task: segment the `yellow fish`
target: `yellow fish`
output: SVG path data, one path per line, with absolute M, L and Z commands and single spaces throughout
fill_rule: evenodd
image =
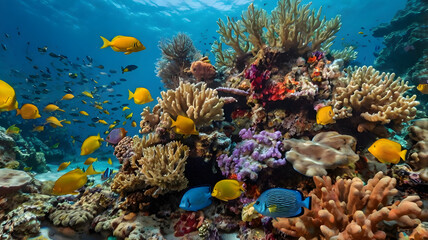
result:
M 68 162 L 64 162 L 60 164 L 57 170 L 58 171 L 60 171 L 65 169 L 69 166 L 71 162 L 70 161 Z
M 67 120 L 63 120 L 64 123 L 67 124 L 71 124 L 71 121 Z
M 65 94 L 62 98 L 61 100 L 70 100 L 74 98 L 74 95 L 72 94 Z
M 47 112 L 60 111 L 65 112 L 65 111 L 61 109 L 57 106 L 53 104 L 50 104 L 46 106 L 43 111 Z
M 145 88 L 136 88 L 135 92 L 133 94 L 129 89 L 129 95 L 128 100 L 134 98 L 134 102 L 137 104 L 144 104 L 150 102 L 154 100 L 151 96 L 150 92 Z
M 89 116 L 89 114 L 85 111 L 80 111 L 79 113 L 85 116 Z
M 132 113 L 128 114 L 125 118 L 126 119 L 132 118 L 133 114 L 134 113 Z
M 89 136 L 83 143 L 81 147 L 81 154 L 79 155 L 87 155 L 92 153 L 98 149 L 101 145 L 101 142 L 104 141 L 100 136 L 99 134 L 96 136 Z
M 317 111 L 316 119 L 317 123 L 318 124 L 325 125 L 333 123 L 335 123 L 335 120 L 333 119 L 334 115 L 333 110 L 331 106 L 326 106 L 321 108 Z
M 103 104 L 109 103 L 109 100 L 105 100 L 104 102 L 103 100 Z
M 87 104 L 88 103 L 84 100 L 81 100 L 83 104 Z
M 31 104 L 25 104 L 20 108 L 22 109 L 16 109 L 17 111 L 17 116 L 20 115 L 24 119 L 36 119 L 41 117 L 38 109 L 35 105 Z
M 360 35 L 364 34 L 364 32 L 360 32 L 362 31 L 358 32 L 358 34 L 362 34 Z
M 127 122 L 125 120 L 122 124 L 123 126 L 126 125 Z
M 0 81 L 0 112 L 3 111 L 10 111 L 18 108 L 18 103 L 16 100 L 16 94 L 14 89 L 7 83 L 1 80 Z
M 20 130 L 20 128 L 16 127 L 15 123 L 14 125 L 10 126 L 6 131 L 6 134 L 10 135 L 11 134 L 19 134 Z
M 109 134 L 109 130 L 107 130 L 103 133 L 106 135 Z
M 134 121 L 136 120 L 132 121 L 131 125 L 132 127 L 136 127 L 137 125 L 138 124 Z
M 109 125 L 109 128 L 107 129 L 113 129 L 116 125 L 117 124 L 113 124 Z
M 215 197 L 223 201 L 226 201 L 235 199 L 239 197 L 245 190 L 243 186 L 243 183 L 233 179 L 226 179 L 220 181 L 216 183 L 211 194 L 211 196 Z
M 110 113 L 106 110 L 103 111 L 103 112 L 108 115 L 110 115 Z
M 32 167 L 24 167 L 24 171 L 28 172 L 32 170 Z
M 123 107 L 122 111 L 124 111 L 130 109 L 130 108 L 126 106 L 124 107 Z
M 401 151 L 401 146 L 399 143 L 392 141 L 388 139 L 383 138 L 378 140 L 369 147 L 368 150 L 371 154 L 377 158 L 380 162 L 385 163 L 390 163 L 397 164 L 400 160 L 400 158 L 404 160 L 405 160 L 406 155 L 407 151 L 406 149 L 402 150 Z
M 193 120 L 187 117 L 186 117 L 179 115 L 178 116 L 176 121 L 175 121 L 171 118 L 172 123 L 171 128 L 174 127 L 175 127 L 175 129 L 176 133 L 186 135 L 199 135 L 199 132 L 197 131 Z
M 90 165 L 98 160 L 96 159 L 98 158 L 94 158 L 90 157 L 89 158 L 88 157 L 84 163 L 86 165 Z
M 40 132 L 44 131 L 44 126 L 43 125 L 41 126 L 35 126 L 32 131 L 35 132 Z
M 46 123 L 51 123 L 49 124 L 55 128 L 57 126 L 62 127 L 64 126 L 60 123 L 63 121 L 65 120 L 63 120 L 59 121 L 56 117 L 53 116 L 49 117 L 46 119 Z
M 79 189 L 85 185 L 87 181 L 87 176 L 90 175 L 100 174 L 100 172 L 96 172 L 93 167 L 92 165 L 88 167 L 88 168 L 85 173 L 80 169 L 75 169 L 66 173 L 63 175 L 56 181 L 52 190 L 52 194 L 57 195 L 73 194 L 77 194 L 80 193 L 75 191 Z
M 420 84 L 417 86 L 417 91 L 418 89 L 421 93 L 425 94 L 428 94 L 428 84 Z
M 124 52 L 124 54 L 128 54 L 146 49 L 144 45 L 137 39 L 133 37 L 123 36 L 119 35 L 115 37 L 110 41 L 105 38 L 101 36 L 100 36 L 103 41 L 103 45 L 101 49 L 105 48 L 109 46 L 115 51 L 118 52 Z
M 100 110 L 104 109 L 103 108 L 103 107 L 97 104 L 95 104 L 94 107 Z
M 108 161 L 107 161 L 109 165 L 112 165 L 112 161 L 111 158 L 108 158 Z
M 86 91 L 85 91 L 83 92 L 82 93 L 82 94 L 88 97 L 93 98 L 94 98 L 92 94 L 90 92 Z
M 108 123 L 104 120 L 101 119 L 96 122 L 98 123 L 102 123 L 100 124 L 108 125 Z

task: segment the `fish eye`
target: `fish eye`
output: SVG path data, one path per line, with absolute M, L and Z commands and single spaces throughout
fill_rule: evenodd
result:
M 260 201 L 256 201 L 255 205 L 256 203 L 256 205 L 260 204 Z

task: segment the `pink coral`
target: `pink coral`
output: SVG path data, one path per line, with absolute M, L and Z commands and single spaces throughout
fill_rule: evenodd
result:
M 201 227 L 204 221 L 204 215 L 202 211 L 197 211 L 199 212 L 186 212 L 182 213 L 179 219 L 175 225 L 174 226 L 174 236 L 176 237 L 180 237 L 185 235 L 191 232 L 197 231 L 199 227 Z

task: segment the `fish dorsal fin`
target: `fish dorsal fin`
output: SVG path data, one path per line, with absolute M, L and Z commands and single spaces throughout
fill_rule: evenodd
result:
M 125 36 L 119 35 L 115 37 L 110 41 L 112 42 L 117 39 L 122 38 L 127 36 Z

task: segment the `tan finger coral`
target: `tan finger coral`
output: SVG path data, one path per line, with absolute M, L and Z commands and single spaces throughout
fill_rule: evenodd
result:
M 312 197 L 312 210 L 305 210 L 304 215 L 296 218 L 279 218 L 279 221 L 273 221 L 274 227 L 286 234 L 293 237 L 304 237 L 301 239 L 325 239 L 358 240 L 385 239 L 387 234 L 383 231 L 385 222 L 391 225 L 397 225 L 401 227 L 412 228 L 416 227 L 420 222 L 422 214 L 422 202 L 418 196 L 410 196 L 402 200 L 391 204 L 390 198 L 399 192 L 395 189 L 396 179 L 384 175 L 379 171 L 373 178 L 368 181 L 366 185 L 360 178 L 346 179 L 337 178 L 337 182 L 333 184 L 331 178 L 327 176 L 322 177 L 314 177 L 316 188 L 308 194 Z
M 398 125 L 414 118 L 416 114 L 416 107 L 420 103 L 416 100 L 416 94 L 411 97 L 404 96 L 404 93 L 411 88 L 407 83 L 398 78 L 394 80 L 396 74 L 380 73 L 372 67 L 363 66 L 350 73 L 351 69 L 348 68 L 348 77 L 342 80 L 346 82 L 345 87 L 335 87 L 331 104 L 333 107 L 335 115 L 335 119 L 341 119 L 351 117 L 360 117 L 369 122 L 383 124 L 387 124 L 393 122 Z
M 283 141 L 284 146 L 282 147 L 286 150 L 290 150 L 286 154 L 286 158 L 293 166 L 295 170 L 307 176 L 320 176 L 327 175 L 327 169 L 334 169 L 338 167 L 348 166 L 350 164 L 358 161 L 359 157 L 355 152 L 356 143 L 356 139 L 349 135 L 342 135 L 333 131 L 331 132 L 323 132 L 315 135 L 312 141 L 308 141 L 297 139 L 287 139 Z
M 410 153 L 409 164 L 412 165 L 413 169 L 418 171 L 421 179 L 428 182 L 428 119 L 426 118 L 424 119 L 419 119 L 413 122 L 413 125 L 409 129 L 409 134 L 411 139 L 417 142 L 413 146 Z
M 194 84 L 180 82 L 180 84 L 178 88 L 174 90 L 169 90 L 166 92 L 161 92 L 162 98 L 158 98 L 158 101 L 164 112 L 170 114 L 174 119 L 179 115 L 191 118 L 197 127 L 210 125 L 213 120 L 219 121 L 223 119 L 223 103 L 218 96 L 216 89 L 207 88 L 207 85 L 204 83 L 196 85 Z

